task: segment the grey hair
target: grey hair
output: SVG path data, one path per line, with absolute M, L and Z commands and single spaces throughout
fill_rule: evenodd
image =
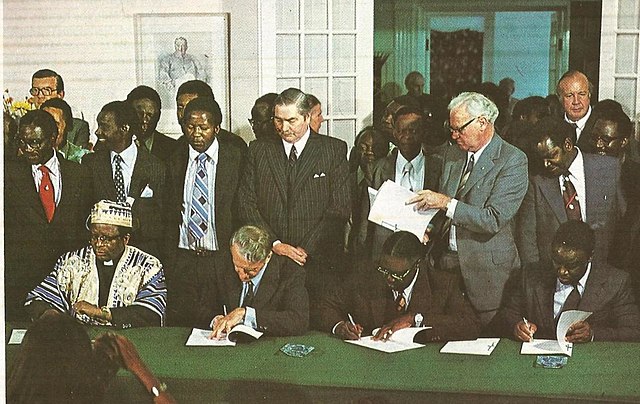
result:
M 448 110 L 451 111 L 460 107 L 465 107 L 468 114 L 474 117 L 478 117 L 483 116 L 493 124 L 498 116 L 499 112 L 498 108 L 495 103 L 490 100 L 490 99 L 479 93 L 473 92 L 463 92 L 451 100 L 448 106 Z
M 299 114 L 305 116 L 309 115 L 311 110 L 313 106 L 309 97 L 304 93 L 300 90 L 296 88 L 288 88 L 278 95 L 274 102 L 274 106 L 282 106 L 295 105 Z
M 264 230 L 255 226 L 246 225 L 237 230 L 233 235 L 230 241 L 231 245 L 236 245 L 239 253 L 243 258 L 250 262 L 255 263 L 266 259 L 271 251 L 272 247 L 271 239 L 268 233 Z

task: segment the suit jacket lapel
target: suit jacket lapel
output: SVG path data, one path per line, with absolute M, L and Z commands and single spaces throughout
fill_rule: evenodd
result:
M 426 267 L 421 267 L 412 291 L 411 298 L 408 308 L 408 311 L 417 312 L 427 307 L 433 307 L 430 303 L 432 298 L 427 269 Z
M 129 191 L 129 196 L 135 198 L 139 198 L 145 186 L 147 185 L 146 180 L 146 173 L 148 172 L 149 160 L 146 150 L 141 147 L 138 147 L 137 156 L 134 164 Z
M 306 145 L 296 164 L 294 186 L 291 195 L 296 195 L 300 187 L 307 181 L 313 180 L 312 176 L 314 167 L 316 167 L 315 163 L 320 157 L 318 147 L 318 134 L 311 132 Z
M 578 306 L 578 309 L 588 311 L 593 311 L 593 308 L 597 308 L 601 307 L 602 296 L 606 282 L 606 278 L 600 272 L 593 263 L 591 269 L 583 295 Z
M 227 195 L 234 190 L 233 183 L 234 174 L 230 164 L 227 164 L 232 160 L 231 151 L 228 146 L 229 146 L 226 142 L 220 141 L 219 144 L 218 161 L 216 165 L 215 182 L 215 206 L 222 206 L 227 200 Z
M 287 159 L 282 142 L 279 138 L 269 143 L 270 146 L 267 152 L 269 154 L 268 159 L 268 164 L 273 176 L 275 182 L 284 204 L 288 202 L 287 193 L 288 188 L 287 181 Z
M 102 189 L 104 189 L 108 199 L 114 201 L 117 199 L 117 193 L 115 188 L 115 184 L 113 180 L 113 175 L 111 163 L 110 152 L 106 151 L 96 156 L 96 169 L 98 178 L 101 184 Z
M 455 196 L 462 174 L 466 160 L 466 153 L 461 150 L 455 145 L 451 145 L 448 150 L 446 159 L 447 163 L 445 163 L 441 188 L 443 193 L 450 196 Z
M 176 200 L 182 201 L 182 194 L 184 191 L 186 173 L 189 161 L 189 154 L 188 143 L 182 138 L 178 142 L 180 151 L 173 154 L 170 163 L 172 165 L 171 170 L 172 180 L 175 185 L 175 189 L 174 192 L 179 192 L 179 195 L 175 195 Z
M 585 196 L 578 202 L 582 203 L 586 203 L 585 210 L 587 217 L 587 221 L 590 221 L 594 219 L 589 216 L 591 212 L 595 212 L 598 201 L 602 196 L 597 194 L 597 187 L 593 186 L 598 182 L 592 182 L 588 179 L 597 178 L 602 178 L 602 176 L 598 174 L 597 169 L 592 163 L 593 161 L 590 155 L 585 155 L 583 152 L 583 166 L 585 182 Z
M 44 211 L 38 192 L 35 187 L 35 184 L 31 170 L 31 165 L 27 162 L 15 162 L 16 176 L 16 180 L 12 185 L 12 181 L 6 181 L 4 186 L 15 186 L 18 190 L 17 195 L 25 196 L 25 208 L 32 209 L 35 215 L 42 220 L 46 222 L 46 217 Z
M 481 155 L 477 162 L 475 162 L 474 166 L 465 185 L 463 190 L 461 191 L 460 198 L 463 198 L 474 186 L 474 185 L 494 167 L 494 161 L 499 156 L 501 149 L 500 139 L 496 133 L 493 137 L 486 148 Z M 465 157 L 465 165 L 466 163 L 466 155 Z
M 566 212 L 564 208 L 564 204 L 558 178 L 557 177 L 551 178 L 540 176 L 540 189 L 542 194 L 549 204 L 558 221 L 561 223 L 567 220 Z
M 276 291 L 279 283 L 280 272 L 280 268 L 282 264 L 281 260 L 272 259 L 264 270 L 265 272 L 261 280 L 257 291 L 254 298 L 254 307 L 261 307 L 265 305 L 269 302 Z

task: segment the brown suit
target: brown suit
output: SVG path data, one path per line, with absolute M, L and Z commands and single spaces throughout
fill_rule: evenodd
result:
M 433 328 L 422 332 L 417 342 L 429 342 L 477 338 L 480 330 L 480 323 L 474 312 L 470 303 L 460 290 L 457 278 L 450 274 L 431 270 L 425 265 L 421 265 L 407 310 L 400 315 L 408 313 L 421 313 L 424 317 L 423 325 Z M 370 264 L 365 268 L 353 275 L 344 286 L 326 294 L 320 304 L 322 330 L 330 332 L 335 324 L 346 319 L 349 312 L 356 322 L 363 326 L 363 335 L 370 334 L 374 328 L 380 327 L 399 316 L 395 309 L 395 303 L 391 289 L 387 286 L 384 276 L 376 271 L 374 265 Z

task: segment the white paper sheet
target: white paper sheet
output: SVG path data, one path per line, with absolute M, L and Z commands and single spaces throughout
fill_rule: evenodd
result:
M 369 213 L 368 220 L 393 231 L 408 231 L 414 234 L 421 240 L 430 221 L 437 212 L 437 209 L 430 209 L 426 211 L 418 211 L 414 210 L 414 205 L 406 205 L 405 202 L 418 194 L 402 187 L 393 181 L 387 180 L 382 185 L 375 196 L 375 199 Z
M 9 338 L 8 344 L 21 344 L 27 330 L 25 329 L 13 329 L 11 333 L 10 340 Z
M 586 320 L 592 313 L 578 310 L 569 310 L 561 313 L 556 330 L 556 340 L 535 339 L 530 342 L 523 342 L 521 349 L 521 354 L 534 354 L 539 355 L 562 354 L 572 356 L 573 343 L 567 342 L 565 339 L 568 329 L 577 322 Z
M 500 338 L 479 338 L 475 340 L 457 341 L 450 341 L 439 351 L 441 353 L 464 354 L 490 356 L 500 340 Z
M 236 343 L 228 340 L 227 338 L 218 340 L 208 338 L 212 331 L 208 330 L 194 328 L 185 345 L 188 346 L 235 346 Z
M 388 353 L 392 353 L 412 349 L 424 347 L 424 345 L 413 342 L 414 335 L 425 329 L 429 329 L 432 327 L 412 327 L 396 331 L 390 339 L 386 341 L 374 341 L 372 336 L 363 337 L 358 340 L 345 340 L 345 342 L 369 348 Z M 374 329 L 373 334 L 375 335 L 378 329 Z

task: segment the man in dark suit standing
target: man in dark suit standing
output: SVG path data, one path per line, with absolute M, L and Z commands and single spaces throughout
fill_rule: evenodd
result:
M 595 122 L 592 116 L 591 98 L 593 86 L 585 74 L 576 70 L 567 71 L 559 80 L 556 89 L 556 94 L 562 104 L 564 111 L 564 120 L 571 125 L 575 132 L 576 140 L 575 144 L 584 152 L 590 153 L 594 152 L 591 136 L 591 131 Z
M 213 329 L 212 338 L 220 338 L 239 323 L 273 336 L 300 335 L 307 331 L 309 322 L 309 306 L 308 295 L 304 285 L 304 272 L 295 267 L 295 264 L 285 257 L 272 254 L 271 239 L 267 232 L 255 226 L 243 226 L 235 232 L 231 240 L 230 252 L 235 273 L 229 268 L 221 274 L 220 293 L 224 307 L 231 310 L 228 314 L 222 312 L 222 305 L 218 304 L 214 311 L 222 314 L 215 316 L 210 325 Z
M 551 236 L 558 228 L 560 224 L 569 220 L 581 220 L 589 224 L 596 234 L 596 259 L 607 260 L 609 248 L 614 235 L 616 220 L 624 214 L 625 205 L 620 184 L 620 162 L 612 157 L 582 153 L 575 145 L 575 134 L 571 126 L 567 123 L 547 116 L 538 122 L 534 128 L 536 141 L 535 150 L 543 162 L 544 173 L 531 176 L 528 190 L 517 217 L 518 239 L 518 247 L 522 262 L 526 264 L 538 261 L 550 263 L 550 254 Z
M 448 107 L 450 115 L 448 124 L 452 139 L 457 143 L 444 149 L 444 159 L 439 191 L 425 190 L 408 202 L 415 203 L 417 209 L 435 208 L 440 210 L 436 216 L 444 219 L 442 229 L 434 240 L 441 244 L 442 254 L 437 265 L 440 269 L 458 274 L 463 281 L 470 300 L 484 325 L 488 324 L 499 308 L 504 287 L 512 270 L 519 268 L 520 264 L 513 233 L 513 221 L 527 189 L 527 160 L 524 153 L 506 142 L 495 133 L 494 122 L 498 115 L 498 107 L 491 101 L 479 93 L 462 93 L 451 101 Z
M 165 194 L 165 166 L 158 158 L 150 154 L 145 148 L 139 147 L 132 140 L 133 135 L 139 133 L 140 125 L 135 110 L 124 101 L 113 101 L 104 106 L 97 117 L 98 127 L 96 134 L 102 147 L 98 151 L 83 158 L 83 166 L 87 167 L 91 180 L 93 204 L 103 199 L 132 204 L 133 217 L 138 223 L 139 227 L 132 235 L 130 244 L 163 260 L 165 256 L 162 248 L 163 232 L 163 209 Z
M 400 329 L 420 325 L 433 327 L 416 336 L 418 342 L 446 341 L 453 339 L 476 339 L 480 330 L 480 324 L 469 301 L 462 292 L 457 277 L 449 273 L 433 270 L 424 259 L 425 248 L 416 236 L 408 232 L 401 231 L 391 234 L 384 243 L 376 268 L 370 263 L 357 272 L 352 273 L 348 281 L 340 287 L 326 293 L 321 303 L 322 323 L 323 329 L 343 339 L 358 339 L 362 333 L 367 336 L 376 326 L 381 328 L 374 338 L 385 339 Z
M 550 249 L 553 265 L 535 264 L 525 267 L 520 276 L 515 278 L 513 284 L 509 289 L 501 315 L 504 319 L 505 331 L 519 341 L 528 341 L 534 338 L 555 339 L 557 320 L 562 312 L 568 310 L 579 310 L 593 312 L 588 319 L 572 325 L 567 332 L 566 340 L 570 342 L 613 341 L 640 341 L 640 313 L 632 292 L 628 274 L 603 263 L 594 261 L 595 236 L 593 231 L 588 224 L 578 221 L 564 222 L 558 229 Z M 523 321 L 524 316 L 528 321 L 528 325 Z
M 5 161 L 4 227 L 5 231 L 5 301 L 7 320 L 22 320 L 27 318 L 23 308 L 27 292 L 38 284 L 37 277 L 44 278 L 56 262 L 56 257 L 68 250 L 76 249 L 86 243 L 83 223 L 90 210 L 90 205 L 84 188 L 86 184 L 79 165 L 65 159 L 54 151 L 53 145 L 57 136 L 56 122 L 50 114 L 42 110 L 29 111 L 21 120 L 16 140 L 20 154 L 19 158 Z
M 127 101 L 137 113 L 141 128 L 136 140 L 138 147 L 143 147 L 162 161 L 166 161 L 171 154 L 175 149 L 176 143 L 175 139 L 160 133 L 156 129 L 160 118 L 161 104 L 161 100 L 159 95 L 153 88 L 142 85 L 133 89 L 127 96 Z
M 426 155 L 422 149 L 422 142 L 425 136 L 424 131 L 424 116 L 419 109 L 407 106 L 403 106 L 395 113 L 393 135 L 397 148 L 383 158 L 375 162 L 372 171 L 372 188 L 379 189 L 386 180 L 394 181 L 403 187 L 415 191 L 430 189 L 438 189 L 442 163 L 441 157 L 436 154 Z M 370 203 L 369 198 L 364 198 L 363 202 L 358 240 L 368 240 L 369 247 L 367 252 L 374 261 L 378 258 L 383 243 L 393 231 L 367 221 Z
M 168 160 L 168 193 L 165 250 L 171 256 L 166 265 L 166 275 L 168 286 L 168 297 L 167 318 L 170 325 L 195 326 L 205 315 L 210 320 L 212 307 L 211 298 L 215 302 L 218 272 L 231 269 L 224 265 L 224 255 L 228 255 L 228 244 L 233 232 L 237 227 L 237 191 L 244 166 L 246 146 L 243 142 L 240 148 L 229 139 L 218 137 L 222 115 L 219 105 L 211 97 L 199 97 L 187 103 L 182 128 L 184 135 L 178 141 L 176 150 Z
M 312 302 L 316 301 L 323 289 L 329 288 L 337 276 L 335 259 L 343 248 L 343 229 L 350 212 L 350 197 L 348 164 L 346 158 L 346 145 L 343 141 L 326 136 L 321 136 L 309 129 L 310 107 L 306 95 L 298 89 L 290 88 L 281 93 L 275 101 L 274 114 L 274 124 L 281 139 L 257 139 L 250 144 L 247 164 L 240 192 L 240 216 L 243 223 L 254 224 L 268 231 L 273 241 L 273 251 L 278 255 L 285 256 L 307 269 L 307 287 Z M 311 316 L 313 326 L 314 316 L 313 310 Z

